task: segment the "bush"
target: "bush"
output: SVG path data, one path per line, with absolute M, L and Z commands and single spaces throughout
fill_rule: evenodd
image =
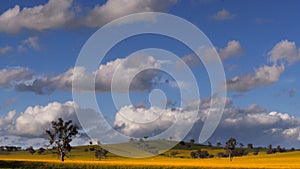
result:
M 171 157 L 176 157 L 177 154 L 181 154 L 177 151 L 172 151 L 170 154 Z
M 218 158 L 227 158 L 229 156 L 223 152 L 218 152 L 217 155 Z
M 185 142 L 184 141 L 180 141 L 179 144 L 181 145 L 185 145 Z
M 38 150 L 38 154 L 41 155 L 45 152 L 46 149 L 43 148 L 39 148 Z
M 100 160 L 103 158 L 107 157 L 108 151 L 102 148 L 101 148 L 95 151 L 95 157 Z
M 196 151 L 191 152 L 190 155 L 192 158 L 210 158 L 215 157 L 211 155 L 207 152 L 209 151 L 204 150 L 206 151 L 197 150 L 199 151 L 194 152 Z
M 36 151 L 34 150 L 32 146 L 30 146 L 30 147 L 26 149 L 29 153 L 33 155 Z

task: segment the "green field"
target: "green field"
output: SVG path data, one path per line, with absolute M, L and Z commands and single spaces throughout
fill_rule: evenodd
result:
M 80 169 L 87 168 L 93 169 L 100 168 L 171 168 L 300 168 L 300 151 L 273 154 L 267 155 L 264 149 L 261 149 L 258 155 L 253 155 L 252 150 L 246 150 L 249 151 L 248 155 L 241 157 L 235 157 L 231 163 L 228 158 L 220 158 L 216 157 L 207 159 L 192 159 L 190 156 L 190 152 L 197 149 L 206 150 L 211 154 L 215 155 L 219 152 L 225 152 L 225 149 L 214 147 L 208 147 L 201 145 L 193 145 L 190 150 L 186 150 L 186 147 L 182 145 L 176 145 L 173 149 L 154 157 L 146 158 L 128 158 L 120 157 L 110 153 L 108 154 L 107 158 L 99 160 L 95 158 L 95 152 L 88 150 L 91 146 L 84 146 L 74 147 L 69 157 L 63 163 L 59 161 L 59 157 L 50 150 L 46 150 L 46 152 L 41 155 L 36 153 L 32 155 L 27 151 L 9 152 L 11 153 L 4 152 L 0 153 L 0 168 L 76 168 Z M 133 151 L 139 151 L 134 146 L 127 144 L 120 144 L 115 146 L 127 146 L 128 150 Z M 175 151 L 179 153 L 175 157 L 171 157 L 171 153 Z

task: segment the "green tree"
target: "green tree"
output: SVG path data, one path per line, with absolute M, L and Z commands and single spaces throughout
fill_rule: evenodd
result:
M 212 143 L 209 141 L 208 140 L 207 145 L 208 147 L 212 147 Z
M 103 148 L 100 147 L 99 149 L 95 151 L 95 157 L 100 160 L 103 158 L 107 157 L 108 151 Z
M 71 120 L 64 122 L 62 118 L 58 118 L 58 121 L 52 121 L 52 128 L 46 131 L 50 138 L 49 142 L 57 152 L 60 156 L 60 160 L 63 162 L 68 153 L 70 152 L 72 148 L 70 144 L 72 142 L 72 138 L 78 134 L 78 126 L 72 124 L 72 120 Z
M 233 152 L 235 148 L 235 147 L 237 144 L 237 143 L 236 139 L 232 138 L 230 138 L 226 143 L 226 149 L 229 155 L 230 161 L 232 161 L 233 157 Z
M 30 146 L 30 147 L 26 149 L 29 153 L 33 155 L 36 151 L 34 150 L 32 146 Z

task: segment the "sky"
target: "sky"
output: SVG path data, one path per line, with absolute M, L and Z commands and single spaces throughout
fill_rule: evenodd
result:
M 300 2 L 295 0 L 285 1 L 257 1 L 203 0 L 146 0 L 142 1 L 136 0 L 127 1 L 123 0 L 93 1 L 62 0 L 12 1 L 1 1 L 0 14 L 0 145 L 16 145 L 26 147 L 31 145 L 38 147 L 46 144 L 47 140 L 44 130 L 48 128 L 51 122 L 60 117 L 78 122 L 75 109 L 79 105 L 72 99 L 72 80 L 77 58 L 86 41 L 101 27 L 119 17 L 141 12 L 163 12 L 183 18 L 198 27 L 212 43 L 223 64 L 226 77 L 227 91 L 226 102 L 222 118 L 215 132 L 207 141 L 214 143 L 219 141 L 224 142 L 231 137 L 235 137 L 240 142 L 263 146 L 271 144 L 289 147 L 300 147 L 300 109 L 299 98 L 300 80 L 298 74 L 300 70 L 300 26 L 298 22 L 300 15 L 299 8 Z M 118 81 L 121 87 L 126 78 L 133 76 L 131 70 L 137 70 L 139 66 L 152 66 L 159 69 L 162 64 L 166 64 L 167 60 L 160 60 L 146 52 L 137 52 L 146 48 L 158 48 L 173 52 L 190 68 L 197 82 L 201 96 L 198 100 L 189 101 L 191 105 L 196 104 L 200 107 L 196 121 L 191 131 L 187 133 L 186 140 L 198 138 L 208 113 L 211 94 L 209 77 L 203 64 L 195 55 L 192 50 L 172 38 L 150 34 L 134 36 L 120 42 L 109 51 L 99 65 L 99 69 L 94 73 L 97 102 L 105 118 L 112 127 L 125 135 L 138 138 L 147 135 L 154 135 L 167 129 L 174 123 L 178 114 L 185 113 L 187 119 L 190 119 L 188 105 L 185 109 L 180 103 L 179 84 L 169 74 L 152 69 L 140 73 L 131 83 L 130 95 L 131 103 L 117 108 L 113 103 L 110 88 L 113 72 L 121 65 L 120 71 L 122 75 Z M 143 126 L 124 118 L 124 114 L 135 120 L 145 120 L 154 116 L 156 111 L 164 111 L 163 117 L 154 122 Z M 151 99 L 152 91 L 165 91 L 165 107 L 159 107 L 161 100 Z M 75 139 L 73 144 L 86 144 L 90 139 L 83 134 Z M 91 76 L 82 70 L 81 79 Z M 109 39 L 98 39 L 104 42 Z M 179 128 L 178 133 L 183 132 Z

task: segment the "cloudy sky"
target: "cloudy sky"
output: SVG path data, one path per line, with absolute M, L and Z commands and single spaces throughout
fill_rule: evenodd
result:
M 139 12 L 164 12 L 184 18 L 195 25 L 207 35 L 221 59 L 226 73 L 227 95 L 225 109 L 220 124 L 215 132 L 208 140 L 214 143 L 218 141 L 225 142 L 231 135 L 244 144 L 251 143 L 263 146 L 270 144 L 292 147 L 300 147 L 300 108 L 299 99 L 300 81 L 299 77 L 300 49 L 299 1 L 265 1 L 189 0 L 185 1 L 167 0 L 162 1 L 156 0 L 108 0 L 90 1 L 64 0 L 14 1 L 1 1 L 0 10 L 0 92 L 0 145 L 40 146 L 46 143 L 44 130 L 49 127 L 50 122 L 60 117 L 77 121 L 75 110 L 78 105 L 72 100 L 72 88 L 73 70 L 78 70 L 80 79 L 84 82 L 85 78 L 96 77 L 95 84 L 97 100 L 105 117 L 110 124 L 121 133 L 134 137 L 157 134 L 167 129 L 174 123 L 178 114 L 184 113 L 184 117 L 191 120 L 189 106 L 181 108 L 178 87 L 185 84 L 174 81 L 169 75 L 157 70 L 164 64 L 168 64 L 167 60 L 158 60 L 153 56 L 147 53 L 141 53 L 128 57 L 134 52 L 147 48 L 158 48 L 170 51 L 180 57 L 189 67 L 196 78 L 201 96 L 198 100 L 191 101 L 191 105 L 198 104 L 200 110 L 194 126 L 185 139 L 198 138 L 203 124 L 207 116 L 210 102 L 210 83 L 203 64 L 190 49 L 173 39 L 150 34 L 131 37 L 117 44 L 104 58 L 95 72 L 89 74 L 82 68 L 74 66 L 81 49 L 90 36 L 105 24 L 119 17 Z M 132 72 L 140 67 L 149 67 L 158 68 L 141 72 L 131 82 L 129 94 L 132 104 L 117 108 L 113 105 L 110 89 L 113 73 L 117 69 L 124 74 L 116 81 L 121 85 L 127 79 L 132 76 Z M 150 104 L 148 97 L 150 92 L 155 89 L 164 90 L 166 95 L 165 108 L 161 108 Z M 145 125 L 134 124 L 130 119 L 124 119 L 124 115 L 128 115 L 133 120 L 144 120 L 154 118 L 156 112 L 164 111 L 163 116 L 156 121 Z M 76 139 L 74 144 L 81 144 L 86 143 L 88 139 L 83 135 Z

